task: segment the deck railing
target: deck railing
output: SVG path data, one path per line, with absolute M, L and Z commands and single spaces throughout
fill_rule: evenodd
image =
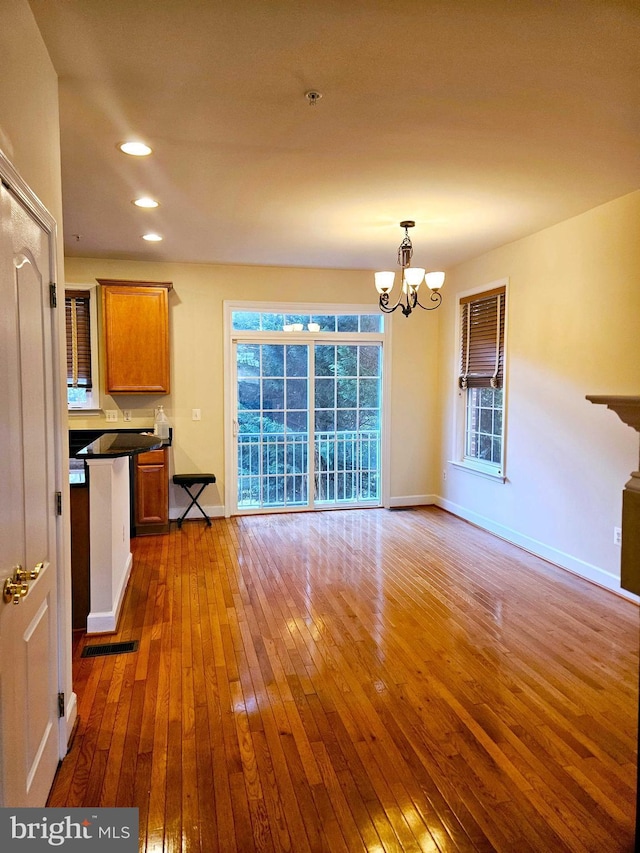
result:
M 244 507 L 266 507 L 306 505 L 308 501 L 309 443 L 308 432 L 283 432 L 238 434 L 238 505 Z M 342 431 L 316 431 L 313 436 L 314 498 L 316 504 L 373 503 L 379 501 L 380 430 L 346 430 Z

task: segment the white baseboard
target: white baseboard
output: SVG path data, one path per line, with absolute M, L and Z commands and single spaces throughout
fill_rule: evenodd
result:
M 621 588 L 619 578 L 594 565 L 579 559 L 489 519 L 441 497 L 437 496 L 434 503 L 441 508 L 448 511 L 457 516 L 462 518 L 512 544 L 578 576 L 607 589 L 635 603 L 640 603 L 640 597 Z
M 391 497 L 389 501 L 389 508 L 430 505 L 434 504 L 438 497 L 434 495 L 414 495 L 412 496 L 403 496 Z
M 224 517 L 225 513 L 223 505 L 204 505 L 202 508 L 207 515 L 211 518 L 215 518 Z M 185 507 L 176 506 L 170 506 L 169 515 L 171 521 L 176 521 L 181 517 Z M 195 519 L 203 519 L 202 515 L 196 507 L 192 507 L 186 517 L 186 520 Z
M 125 569 L 122 575 L 120 586 L 116 593 L 111 611 L 94 612 L 90 612 L 87 618 L 87 634 L 116 632 L 120 612 L 129 578 L 131 573 L 133 560 L 133 555 L 129 553 Z
M 87 634 L 113 633 L 116 629 L 117 622 L 114 611 L 102 612 L 90 613 L 87 617 Z

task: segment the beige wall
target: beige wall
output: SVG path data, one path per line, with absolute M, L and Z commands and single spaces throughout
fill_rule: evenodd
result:
M 638 462 L 638 436 L 611 412 L 586 402 L 585 394 L 640 394 L 640 191 L 456 267 L 448 275 L 439 354 L 442 373 L 439 415 L 441 419 L 440 493 L 442 505 L 558 563 L 609 586 L 618 587 L 620 548 L 613 544 L 613 527 L 621 524 L 621 489 Z M 497 483 L 451 466 L 456 392 L 455 294 L 505 277 L 509 278 L 508 302 L 506 484 Z
M 58 80 L 34 19 L 27 0 L 3 0 L 0 4 L 0 149 L 57 222 L 57 266 L 58 280 L 63 281 L 62 206 L 58 98 Z M 64 311 L 58 311 L 58 411 L 52 416 L 52 427 L 55 431 L 60 463 L 56 476 L 63 498 L 63 514 L 61 518 L 58 555 L 60 580 L 58 590 L 61 607 L 61 688 L 66 698 L 66 715 L 61 725 L 68 727 L 61 737 L 70 736 L 76 715 L 75 697 L 72 688 L 71 653 L 71 593 L 69 499 L 67 464 L 65 353 L 64 348 Z
M 0 7 L 0 148 L 57 221 L 60 231 L 62 223 L 59 124 L 58 115 L 58 80 L 28 4 L 25 0 L 2 0 Z M 63 260 L 60 252 L 60 265 Z
M 96 278 L 114 278 L 173 281 L 170 303 L 172 394 L 165 398 L 139 397 L 103 398 L 103 409 L 133 410 L 132 426 L 151 426 L 154 406 L 162 402 L 174 429 L 173 468 L 176 472 L 209 471 L 217 475 L 217 496 L 209 489 L 207 503 L 222 506 L 224 498 L 224 468 L 223 353 L 223 300 L 239 300 L 357 304 L 376 304 L 372 272 L 262 267 L 173 264 L 66 258 L 66 284 L 93 284 Z M 438 323 L 437 314 L 416 313 L 409 318 L 392 316 L 392 372 L 391 409 L 392 413 L 391 496 L 401 503 L 413 496 L 423 503 L 434 493 L 438 431 L 433 404 L 436 398 Z M 70 417 L 70 428 L 94 428 L 107 426 L 105 419 Z M 193 423 L 190 410 L 200 407 L 203 420 Z M 172 504 L 180 504 L 181 495 L 172 492 Z M 125 426 L 120 413 L 118 427 Z

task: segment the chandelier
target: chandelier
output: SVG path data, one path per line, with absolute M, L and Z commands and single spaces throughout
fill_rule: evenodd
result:
M 375 285 L 379 295 L 379 308 L 385 313 L 391 313 L 399 307 L 404 316 L 409 316 L 417 306 L 425 310 L 433 310 L 441 304 L 442 298 L 440 290 L 444 282 L 445 272 L 431 272 L 425 273 L 425 268 L 411 267 L 411 260 L 413 253 L 413 248 L 408 229 L 415 226 L 415 221 L 402 221 L 399 226 L 405 229 L 405 235 L 398 249 L 397 262 L 402 269 L 400 294 L 395 304 L 390 305 L 390 295 L 394 284 L 395 272 L 390 271 L 375 272 Z M 424 279 L 430 291 L 430 305 L 423 305 L 418 298 L 418 290 Z

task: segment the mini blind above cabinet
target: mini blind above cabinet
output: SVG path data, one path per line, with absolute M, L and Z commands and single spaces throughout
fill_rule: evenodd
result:
M 92 383 L 90 308 L 90 291 L 65 290 L 66 335 L 67 373 L 67 386 L 71 388 L 80 388 L 91 389 Z
M 127 281 L 106 279 L 97 279 L 102 291 L 102 322 L 105 358 L 105 391 L 109 394 L 168 394 L 170 389 L 169 323 L 168 293 L 172 288 L 172 282 Z

